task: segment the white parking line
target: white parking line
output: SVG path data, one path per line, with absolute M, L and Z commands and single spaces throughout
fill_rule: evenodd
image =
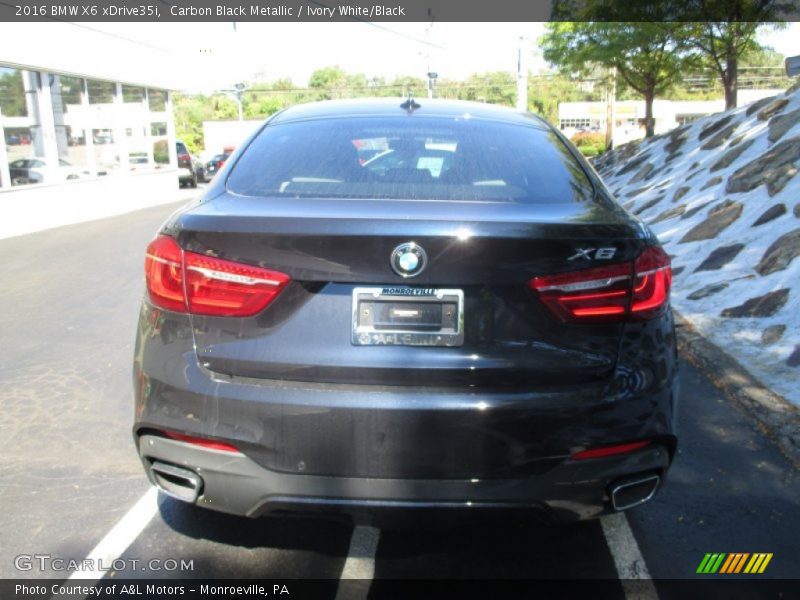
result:
M 367 526 L 356 526 L 353 531 L 347 557 L 340 578 L 340 583 L 337 591 L 336 600 L 354 600 L 368 597 L 370 583 L 374 576 L 375 566 L 375 556 L 380 534 L 379 529 Z M 358 583 L 351 580 L 360 580 Z
M 626 600 L 658 600 L 658 595 L 645 562 L 629 524 L 625 514 L 620 512 L 609 515 L 601 518 L 601 524 L 608 546 L 613 558 L 619 579 L 622 585 Z
M 70 576 L 69 580 L 88 580 L 97 581 L 104 577 L 106 570 L 100 570 L 100 566 L 107 568 L 118 558 L 119 558 L 149 523 L 158 510 L 158 489 L 152 486 L 103 538 L 87 556 L 87 564 L 92 564 L 93 568 L 77 571 Z

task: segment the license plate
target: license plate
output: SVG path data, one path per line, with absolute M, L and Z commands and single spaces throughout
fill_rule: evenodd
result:
M 464 297 L 463 290 L 409 287 L 387 287 L 360 287 L 353 290 L 352 299 L 352 344 L 358 345 L 461 346 L 464 340 Z

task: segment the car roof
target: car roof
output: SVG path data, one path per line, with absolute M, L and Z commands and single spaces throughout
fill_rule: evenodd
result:
M 508 107 L 476 102 L 435 99 L 413 99 L 415 106 L 411 111 L 405 98 L 364 98 L 349 100 L 331 100 L 295 105 L 275 115 L 270 122 L 274 124 L 313 119 L 353 117 L 380 117 L 410 115 L 423 117 L 466 118 L 495 121 L 532 126 L 549 130 L 549 125 L 541 118 L 531 113 L 522 112 Z

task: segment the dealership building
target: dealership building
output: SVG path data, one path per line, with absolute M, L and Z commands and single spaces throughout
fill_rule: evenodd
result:
M 660 134 L 710 114 L 724 111 L 725 107 L 724 99 L 706 101 L 681 101 L 655 100 L 653 106 L 653 115 L 655 122 L 655 133 Z M 605 133 L 606 129 L 608 105 L 604 102 L 565 102 L 559 104 L 558 111 L 559 127 L 568 138 L 580 131 L 595 131 Z M 644 121 L 645 115 L 645 104 L 643 100 L 616 101 L 613 106 L 613 117 L 614 121 L 613 136 L 614 146 L 645 137 Z M 739 89 L 738 94 L 738 105 L 742 106 L 763 98 L 782 93 L 784 89 Z
M 96 218 L 174 200 L 178 181 L 175 128 L 172 115 L 171 90 L 183 88 L 180 65 L 183 58 L 170 50 L 77 23 L 0 23 L 3 42 L 0 54 L 0 200 L 6 208 L 6 225 L 0 224 L 0 238 L 15 233 L 7 224 L 15 220 L 20 231 L 36 230 L 90 218 Z

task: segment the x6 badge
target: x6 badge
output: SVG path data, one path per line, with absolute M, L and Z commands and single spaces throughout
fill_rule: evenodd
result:
M 606 247 L 602 248 L 579 248 L 574 255 L 570 256 L 567 260 L 571 261 L 580 258 L 590 260 L 594 259 L 597 260 L 608 260 L 614 257 L 616 249 L 612 247 Z M 593 252 L 595 256 L 591 256 Z

